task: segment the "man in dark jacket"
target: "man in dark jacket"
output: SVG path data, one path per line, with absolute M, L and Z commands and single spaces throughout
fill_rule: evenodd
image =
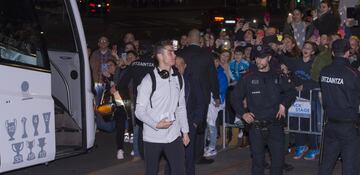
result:
M 187 70 L 191 75 L 189 82 L 190 84 L 190 89 L 196 89 L 200 87 L 201 91 L 198 93 L 202 94 L 196 94 L 196 99 L 194 95 L 190 93 L 190 102 L 194 100 L 200 100 L 202 105 L 197 105 L 196 109 L 187 109 L 192 110 L 201 111 L 198 115 L 190 116 L 193 118 L 188 118 L 190 127 L 194 127 L 198 131 L 198 135 L 196 139 L 197 150 L 200 152 L 195 155 L 201 161 L 198 163 L 211 163 L 203 160 L 207 160 L 202 157 L 203 153 L 204 143 L 204 133 L 206 126 L 206 118 L 208 107 L 210 100 L 211 93 L 213 94 L 218 106 L 220 104 L 219 95 L 219 91 L 216 70 L 213 61 L 211 52 L 206 49 L 200 47 L 200 30 L 194 29 L 189 32 L 188 36 L 189 42 L 189 46 L 180 51 L 178 55 L 184 58 L 187 66 Z M 195 142 L 192 140 L 193 144 Z
M 117 84 L 118 90 L 124 89 L 129 87 L 130 82 L 132 82 L 132 87 L 133 87 L 132 91 L 133 93 L 132 95 L 134 100 L 132 104 L 136 104 L 135 100 L 137 96 L 137 87 L 141 82 L 145 75 L 154 70 L 154 59 L 150 57 L 145 57 L 131 63 L 131 64 L 124 73 Z M 135 124 L 134 131 L 134 139 L 133 137 L 134 143 L 133 142 L 134 147 L 134 155 L 137 156 L 143 156 L 143 152 L 142 131 L 142 122 L 139 120 L 134 118 L 135 116 L 132 118 L 137 121 L 132 122 Z
M 296 95 L 295 88 L 289 83 L 288 79 L 271 70 L 270 61 L 272 53 L 271 48 L 267 48 L 267 46 L 258 46 L 255 54 L 257 70 L 251 72 L 244 76 L 235 88 L 231 98 L 231 104 L 238 116 L 242 116 L 243 120 L 250 125 L 249 130 L 249 136 L 251 144 L 250 148 L 252 155 L 252 175 L 264 175 L 265 150 L 265 146 L 268 146 L 271 157 L 271 162 L 270 175 L 281 175 L 283 171 L 285 155 L 284 152 L 284 139 L 283 118 L 285 117 L 286 109 L 288 109 L 295 99 Z M 246 111 L 242 102 L 246 97 L 248 111 Z
M 342 163 L 343 175 L 351 175 L 359 174 L 360 155 L 357 151 L 360 146 L 360 122 L 358 113 L 360 101 L 360 75 L 358 71 L 352 68 L 348 61 L 350 47 L 347 41 L 339 39 L 332 44 L 332 47 L 334 58 L 333 62 L 322 70 L 320 74 L 320 83 L 322 94 L 324 113 L 325 120 L 327 120 L 324 132 L 324 137 L 323 160 L 319 168 L 319 175 L 326 175 L 331 174 L 334 167 L 339 156 L 342 158 Z

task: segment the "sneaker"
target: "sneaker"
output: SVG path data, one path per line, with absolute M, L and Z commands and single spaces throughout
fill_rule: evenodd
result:
M 133 143 L 133 133 L 130 134 L 129 143 Z
M 117 159 L 121 160 L 124 159 L 124 153 L 122 149 L 119 149 L 117 152 Z
M 207 151 L 208 153 L 209 147 L 204 147 L 204 155 Z
M 304 157 L 305 160 L 315 160 L 317 155 L 321 154 L 319 153 L 321 152 L 317 149 L 310 149 Z
M 308 147 L 306 146 L 299 146 L 295 148 L 295 152 L 293 158 L 293 159 L 297 160 L 301 159 L 308 150 Z
M 204 157 L 211 157 L 217 155 L 217 153 L 216 149 L 209 149 L 208 151 L 204 153 Z
M 129 142 L 129 133 L 125 133 L 124 136 L 124 142 Z

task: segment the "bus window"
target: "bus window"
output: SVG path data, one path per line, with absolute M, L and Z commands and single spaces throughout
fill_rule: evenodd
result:
M 77 52 L 77 48 L 74 39 L 73 28 L 77 28 L 71 26 L 69 15 L 64 0 L 37 0 L 35 6 L 41 26 L 42 30 L 44 33 L 44 37 L 46 45 L 48 50 L 54 51 Z
M 16 1 L 11 1 L 1 0 L 0 13 L 0 63 L 6 63 L 12 65 L 18 65 L 41 68 L 49 70 L 49 65 L 46 54 L 44 51 L 41 36 L 42 34 L 32 9 L 30 8 L 32 7 L 30 3 L 31 1 L 24 0 Z

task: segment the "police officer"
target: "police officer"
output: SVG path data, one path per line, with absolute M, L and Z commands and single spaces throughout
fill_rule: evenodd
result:
M 283 173 L 284 157 L 285 156 L 284 149 L 284 133 L 283 126 L 286 109 L 292 104 L 296 96 L 296 89 L 290 84 L 289 80 L 281 76 L 271 69 L 269 64 L 272 54 L 271 48 L 267 46 L 257 46 L 256 48 L 255 54 L 257 70 L 254 70 L 244 76 L 235 88 L 232 96 L 231 103 L 237 114 L 250 125 L 249 132 L 249 138 L 251 143 L 250 147 L 252 155 L 252 175 L 264 175 L 265 150 L 265 146 L 268 146 L 272 159 L 270 171 L 270 175 L 280 175 Z M 249 111 L 245 111 L 242 101 L 246 98 Z
M 331 174 L 339 155 L 340 155 L 342 159 L 343 175 L 359 175 L 360 155 L 357 150 L 360 148 L 359 123 L 358 109 L 360 102 L 360 76 L 358 71 L 352 68 L 347 59 L 349 56 L 349 44 L 346 40 L 338 39 L 332 43 L 332 50 L 334 58 L 333 62 L 322 70 L 320 74 L 320 83 L 322 94 L 324 113 L 325 120 L 327 121 L 324 132 L 323 160 L 319 169 L 319 175 L 327 175 Z

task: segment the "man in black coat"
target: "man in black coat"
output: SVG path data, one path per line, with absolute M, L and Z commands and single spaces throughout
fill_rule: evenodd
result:
M 210 104 L 211 92 L 218 106 L 220 102 L 219 97 L 219 90 L 217 78 L 217 75 L 212 57 L 212 53 L 206 49 L 200 47 L 200 30 L 194 29 L 189 32 L 188 36 L 189 46 L 178 52 L 177 55 L 181 56 L 185 61 L 187 66 L 187 70 L 191 75 L 189 82 L 190 84 L 190 89 L 201 89 L 195 93 L 190 93 L 189 102 L 201 100 L 200 104 L 204 105 L 194 105 L 197 106 L 186 110 L 201 111 L 195 113 L 199 114 L 197 115 L 188 116 L 189 127 L 193 127 L 193 131 L 197 131 L 197 135 L 194 140 L 191 135 L 196 133 L 192 133 L 190 128 L 190 136 L 191 142 L 196 143 L 196 151 L 199 153 L 196 153 L 194 158 L 200 163 L 212 163 L 212 161 L 207 160 L 203 157 L 204 141 L 204 133 L 206 126 L 206 118 L 209 102 Z M 194 174 L 195 171 L 188 172 L 188 166 L 187 168 L 188 174 Z
M 333 42 L 332 47 L 332 54 L 335 56 L 333 62 L 321 71 L 319 80 L 321 88 L 324 112 L 324 116 L 326 123 L 324 131 L 323 158 L 319 167 L 319 175 L 326 175 L 331 174 L 339 156 L 342 158 L 342 175 L 348 175 L 359 174 L 359 164 L 360 156 L 357 151 L 360 145 L 360 121 L 358 112 L 360 103 L 360 74 L 357 70 L 352 68 L 348 61 L 350 47 L 348 41 L 340 39 Z

